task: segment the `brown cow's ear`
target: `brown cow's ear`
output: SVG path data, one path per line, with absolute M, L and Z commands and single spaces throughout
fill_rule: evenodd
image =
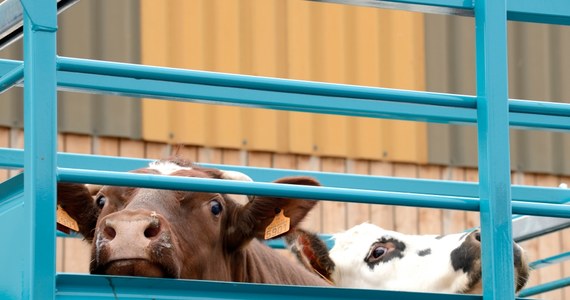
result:
M 68 215 L 78 223 L 79 231 L 85 238 L 88 242 L 92 241 L 96 224 L 100 211 L 95 205 L 90 191 L 85 184 L 69 183 L 58 183 L 57 190 L 57 204 L 67 212 Z
M 248 242 L 253 238 L 258 238 L 263 239 L 266 235 L 266 231 L 270 228 L 270 224 L 281 214 L 288 220 L 290 230 L 293 230 L 306 216 L 309 212 L 317 203 L 317 201 L 311 200 L 271 197 L 254 197 L 251 201 L 244 206 L 237 208 L 237 213 L 232 215 L 233 219 L 229 221 L 229 226 L 233 229 L 228 231 L 226 238 L 229 247 L 236 248 Z M 274 182 L 276 183 L 287 184 L 319 186 L 319 182 L 310 177 L 285 177 Z

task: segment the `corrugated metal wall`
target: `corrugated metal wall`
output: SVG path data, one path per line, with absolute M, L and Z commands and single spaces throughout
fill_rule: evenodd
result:
M 570 56 L 570 27 L 511 22 L 508 27 L 509 69 L 509 98 L 563 102 L 570 102 Z M 426 84 L 429 91 L 475 94 L 475 68 L 474 27 L 472 18 L 427 15 L 425 19 L 426 25 Z M 517 171 L 562 174 L 570 174 L 570 134 L 528 130 L 511 130 L 512 168 Z M 459 166 L 477 166 L 477 140 L 475 128 L 430 124 L 428 128 L 429 156 L 429 163 Z
M 287 1 L 267 0 L 227 1 L 216 0 L 176 1 L 161 1 L 143 0 L 141 4 L 142 28 L 142 62 L 147 64 L 246 74 L 364 85 L 416 89 L 424 89 L 423 15 L 419 14 L 296 0 Z M 419 123 L 297 113 L 184 103 L 165 103 L 148 99 L 143 105 L 143 136 L 145 140 L 239 149 L 404 161 L 426 162 L 426 124 Z
M 59 55 L 246 74 L 353 84 L 469 94 L 475 94 L 473 19 L 468 18 L 426 15 L 404 12 L 294 0 L 255 0 L 225 1 L 219 0 L 123 1 L 102 0 L 81 2 L 59 16 Z M 449 165 L 454 166 L 476 166 L 476 128 L 288 112 L 148 100 L 143 103 L 136 99 L 60 92 L 59 131 L 104 136 L 122 137 L 152 141 L 237 149 Z M 510 98 L 570 102 L 570 68 L 570 28 L 533 24 L 511 23 L 509 29 Z M 570 148 L 570 136 L 566 133 L 554 133 L 514 130 L 512 134 L 512 163 L 515 170 L 561 174 L 570 174 L 570 161 L 564 157 Z M 0 126 L 22 127 L 22 90 L 13 89 L 0 95 Z M 0 52 L 0 57 L 21 58 L 21 42 Z
M 58 54 L 64 56 L 138 63 L 140 62 L 139 1 L 135 0 L 116 1 L 110 0 L 100 0 L 96 1 L 81 1 L 60 15 L 58 21 Z M 59 97 L 58 127 L 61 132 L 69 132 L 108 136 L 136 138 L 141 138 L 140 100 L 131 98 L 60 92 Z M 15 88 L 0 96 L 0 125 L 17 127 L 21 127 L 23 123 L 22 104 L 23 95 L 21 89 Z M 22 59 L 22 42 L 20 41 L 0 52 L 1 58 Z

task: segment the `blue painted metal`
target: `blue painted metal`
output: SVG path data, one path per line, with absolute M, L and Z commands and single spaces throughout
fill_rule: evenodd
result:
M 27 276 L 28 272 L 27 256 L 24 255 L 29 246 L 28 236 L 21 227 L 26 219 L 26 210 L 24 206 L 23 186 L 23 175 L 19 175 L 5 182 L 0 185 L 0 233 L 3 239 L 9 241 L 9 245 L 4 245 L 0 250 L 2 265 L 2 272 L 0 272 L 0 299 L 24 299 L 25 291 L 25 286 L 22 281 Z
M 55 291 L 55 227 L 56 150 L 57 133 L 56 102 L 56 1 L 42 1 L 22 0 L 24 15 L 24 73 L 26 84 L 24 90 L 24 121 L 26 146 L 24 152 L 24 163 L 26 171 L 24 175 L 25 217 L 26 222 L 23 232 L 27 232 L 28 239 L 28 247 L 24 250 L 27 268 L 22 282 L 24 299 L 53 299 Z
M 295 186 L 261 182 L 223 181 L 212 179 L 179 177 L 163 175 L 100 171 L 59 168 L 58 175 L 60 182 L 83 182 L 97 184 L 106 184 L 122 186 L 134 186 L 165 189 L 173 189 L 221 193 L 298 198 L 317 199 L 366 203 L 370 203 L 456 209 L 475 211 L 479 209 L 479 204 L 476 199 L 464 197 L 457 197 L 417 194 L 400 193 L 366 190 L 356 190 L 339 188 L 293 185 Z M 570 208 L 564 212 L 555 205 L 552 209 L 570 216 Z
M 546 292 L 565 287 L 570 286 L 570 277 L 566 278 L 565 278 L 546 283 L 538 285 L 522 290 L 519 294 L 520 297 L 527 297 L 539 294 Z
M 54 211 L 56 174 L 63 181 L 211 191 L 355 202 L 431 207 L 481 211 L 485 299 L 513 299 L 513 285 L 510 211 L 522 214 L 570 217 L 570 207 L 563 205 L 531 202 L 538 200 L 553 203 L 568 202 L 568 190 L 515 187 L 510 195 L 508 125 L 561 130 L 570 130 L 570 106 L 507 99 L 506 18 L 536 22 L 569 24 L 570 9 L 563 0 L 551 0 L 547 6 L 528 0 L 475 0 L 395 0 L 389 2 L 475 11 L 477 43 L 477 97 L 351 86 L 142 66 L 66 58 L 56 59 L 55 50 L 56 11 L 55 2 L 23 0 L 25 14 L 25 130 L 26 152 L 0 149 L 0 164 L 11 168 L 26 167 L 25 175 L 10 180 L 0 186 L 0 227 L 3 234 L 10 223 L 23 223 L 20 238 L 14 237 L 18 249 L 29 249 L 7 264 L 17 272 L 3 275 L 0 296 L 15 298 L 53 298 L 55 292 L 55 220 Z M 478 125 L 480 184 L 442 182 L 320 173 L 313 174 L 328 187 L 315 187 L 214 180 L 61 168 L 57 170 L 57 157 L 61 158 L 61 166 L 101 169 L 101 162 L 113 162 L 109 168 L 125 170 L 146 165 L 146 160 L 56 154 L 56 108 L 55 93 L 57 85 L 65 89 L 154 97 L 188 101 L 192 98 L 207 102 L 322 113 L 449 123 L 474 124 Z M 239 299 L 256 297 L 345 298 L 434 299 L 480 299 L 480 296 L 471 296 L 272 286 L 178 280 L 59 275 L 57 279 L 57 297 L 72 299 L 90 296 L 170 299 L 175 298 L 230 297 Z M 0 60 L 0 86 L 10 86 L 20 79 L 21 62 Z M 290 174 L 295 171 L 213 165 L 221 168 L 243 170 L 254 178 L 269 181 L 280 175 Z M 3 248 L 0 257 L 14 257 Z M 563 282 L 556 282 L 547 287 L 562 286 Z M 525 201 L 511 201 L 511 197 Z
M 23 64 L 21 65 L 16 67 L 12 70 L 4 75 L 5 76 L 0 77 L 0 93 L 2 93 L 23 79 L 24 73 L 24 69 Z
M 58 172 L 59 180 L 65 182 L 104 184 L 123 186 L 133 186 L 164 189 L 171 189 L 238 194 L 315 199 L 336 201 L 423 207 L 453 209 L 474 211 L 479 210 L 479 201 L 474 198 L 419 194 L 379 191 L 360 189 L 349 189 L 343 188 L 284 185 L 262 182 L 224 181 L 213 179 L 178 177 L 162 175 L 101 171 L 60 168 Z M 566 205 L 513 201 L 512 209 L 513 213 L 542 216 L 565 217 L 570 217 L 570 206 Z
M 424 194 L 433 194 L 445 196 L 478 198 L 478 183 L 452 181 L 403 178 L 323 172 L 239 166 L 201 163 L 202 166 L 242 172 L 248 174 L 254 181 L 269 182 L 282 177 L 303 175 L 317 178 L 324 186 L 331 187 L 374 190 L 392 192 L 402 192 Z M 60 166 L 66 168 L 89 169 L 94 170 L 123 172 L 145 167 L 153 160 L 146 159 L 64 153 L 59 153 L 57 161 Z M 562 204 L 570 201 L 570 190 L 566 189 L 515 185 L 512 189 L 512 198 L 517 201 Z M 0 148 L 0 167 L 17 168 L 23 168 L 23 151 L 19 149 L 12 149 Z
M 303 287 L 220 282 L 204 281 L 157 279 L 126 277 L 98 276 L 59 274 L 57 278 L 57 298 L 69 300 L 74 299 L 84 299 L 92 297 L 112 299 L 234 299 L 272 299 L 276 300 L 305 299 L 351 299 L 432 300 L 459 300 L 479 299 L 483 297 L 476 295 L 464 295 L 419 293 L 357 289 L 332 288 L 326 287 Z
M 87 92 L 111 93 L 127 96 L 143 96 L 184 101 L 243 105 L 275 109 L 283 109 L 345 115 L 402 119 L 420 121 L 465 124 L 472 124 L 476 122 L 476 96 L 445 94 L 312 82 L 176 69 L 68 58 L 59 58 L 60 70 L 58 74 L 58 83 L 62 89 Z M 512 99 L 509 103 L 511 125 L 523 128 L 543 128 L 561 130 L 570 130 L 570 104 L 550 103 Z M 5 70 L 14 65 L 14 61 L 0 61 L 0 71 Z
M 538 269 L 569 260 L 570 258 L 570 252 L 565 252 L 563 253 L 562 253 L 545 258 L 537 260 L 529 264 L 530 268 L 534 270 Z
M 513 21 L 532 22 L 549 24 L 570 25 L 570 7 L 566 0 L 549 0 L 545 2 L 533 0 L 507 0 L 507 19 Z M 316 0 L 320 2 L 330 2 L 383 8 L 404 9 L 419 12 L 469 16 L 473 16 L 473 12 L 475 0 Z
M 477 91 L 479 176 L 481 232 L 483 272 L 484 300 L 493 300 L 514 299 L 514 283 L 513 259 L 511 217 L 512 213 L 509 146 L 509 122 L 508 105 L 506 0 L 476 0 L 475 5 Z

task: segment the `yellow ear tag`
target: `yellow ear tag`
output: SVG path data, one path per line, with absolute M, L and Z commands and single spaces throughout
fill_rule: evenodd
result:
M 72 218 L 69 215 L 62 207 L 58 205 L 57 208 L 56 214 L 57 218 L 57 223 L 69 229 L 79 232 L 79 228 L 77 222 Z
M 285 216 L 284 215 L 283 210 L 280 210 L 280 211 L 275 217 L 272 222 L 268 225 L 265 231 L 265 235 L 264 238 L 266 239 L 270 239 L 281 234 L 288 232 L 290 228 L 290 218 Z

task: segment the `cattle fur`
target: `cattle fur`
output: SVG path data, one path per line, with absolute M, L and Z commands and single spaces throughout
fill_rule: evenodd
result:
M 256 196 L 244 205 L 238 203 L 229 195 L 214 193 L 166 190 L 130 187 L 102 186 L 94 197 L 84 184 L 58 183 L 58 203 L 79 224 L 79 231 L 92 246 L 91 273 L 97 274 L 179 278 L 262 283 L 322 286 L 329 285 L 326 281 L 273 250 L 259 240 L 268 224 L 273 220 L 276 212 L 282 210 L 290 219 L 293 231 L 317 202 L 310 200 Z M 220 170 L 202 167 L 180 159 L 174 159 L 153 163 L 149 167 L 131 171 L 140 174 L 156 174 L 216 179 L 225 179 L 228 174 Z M 318 186 L 319 182 L 309 177 L 284 177 L 275 183 Z
M 482 292 L 480 232 L 475 230 L 463 233 L 440 236 L 430 235 L 408 235 L 383 229 L 372 224 L 364 223 L 346 231 L 333 235 L 335 246 L 329 252 L 324 242 L 316 234 L 305 231 L 290 233 L 286 239 L 289 248 L 303 265 L 313 272 L 322 274 L 336 286 L 345 287 L 409 291 L 476 294 Z M 520 291 L 528 281 L 529 269 L 523 249 L 513 242 L 515 280 L 514 285 L 515 291 Z M 322 262 L 326 262 L 326 268 L 322 268 Z

